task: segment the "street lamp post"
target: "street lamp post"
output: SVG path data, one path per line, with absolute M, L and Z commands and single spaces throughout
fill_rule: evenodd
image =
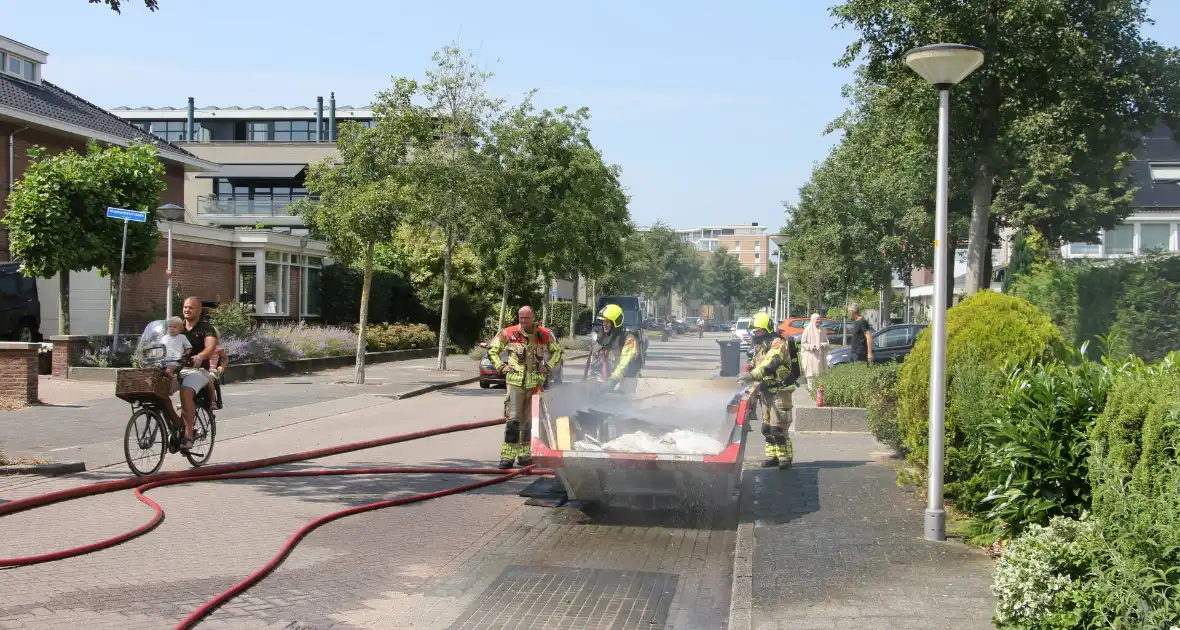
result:
M 931 323 L 932 335 L 929 401 L 928 501 L 924 517 L 926 539 L 941 542 L 946 538 L 943 477 L 945 441 L 946 368 L 946 302 L 947 257 L 940 248 L 953 246 L 947 242 L 948 220 L 947 197 L 948 193 L 949 111 L 950 89 L 982 65 L 985 56 L 981 49 L 967 45 L 942 43 L 912 49 L 906 53 L 905 60 L 910 68 L 939 90 L 938 148 L 934 248 L 934 306 Z
M 166 297 L 166 320 L 171 319 L 173 310 L 172 309 L 173 288 L 172 269 L 173 248 L 172 231 L 173 223 L 178 220 L 183 220 L 185 210 L 183 206 L 169 203 L 162 206 L 157 209 L 161 217 L 168 221 L 167 242 L 167 261 L 166 274 L 167 278 Z
M 770 236 L 770 241 L 776 245 L 777 263 L 775 298 L 775 316 L 777 322 L 785 319 L 781 301 L 782 295 L 781 281 L 783 261 L 784 263 L 783 247 L 787 240 L 787 236 L 780 234 Z M 789 278 L 788 280 L 787 311 L 789 311 Z

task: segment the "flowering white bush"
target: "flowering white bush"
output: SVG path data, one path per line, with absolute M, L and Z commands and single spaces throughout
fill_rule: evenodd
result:
M 1093 562 L 1098 550 L 1097 525 L 1085 516 L 1080 520 L 1059 517 L 1052 519 L 1048 527 L 1033 525 L 1008 545 L 997 566 L 991 591 L 998 599 L 995 620 L 997 627 L 1003 629 L 1040 630 L 1086 627 L 1085 621 L 1094 614 L 1095 602 Z

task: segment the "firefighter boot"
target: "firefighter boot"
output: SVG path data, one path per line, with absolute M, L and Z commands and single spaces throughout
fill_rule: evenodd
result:
M 780 442 L 779 448 L 780 454 L 780 459 L 779 468 L 784 470 L 791 468 L 793 461 L 793 444 L 790 438 L 785 431 L 779 436 Z
M 502 444 L 500 452 L 500 461 L 497 467 L 501 470 L 505 470 L 513 468 L 518 455 L 518 445 L 506 442 Z
M 777 445 L 773 444 L 768 437 L 768 440 L 765 446 L 765 460 L 761 463 L 761 467 L 766 468 L 774 468 L 780 466 L 779 451 Z

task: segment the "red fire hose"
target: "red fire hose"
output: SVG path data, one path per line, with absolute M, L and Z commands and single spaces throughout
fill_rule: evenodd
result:
M 72 557 L 108 548 L 136 538 L 152 530 L 164 520 L 164 511 L 160 505 L 143 494 L 147 491 L 161 486 L 202 481 L 282 477 L 393 474 L 446 474 L 497 475 L 493 478 L 442 490 L 352 507 L 325 515 L 306 525 L 292 535 L 275 556 L 261 568 L 229 589 L 210 599 L 175 626 L 175 630 L 188 630 L 213 611 L 259 582 L 277 568 L 308 533 L 329 522 L 355 514 L 428 500 L 505 482 L 517 476 L 550 473 L 530 466 L 515 470 L 426 467 L 407 467 L 257 472 L 241 472 L 340 454 L 450 433 L 504 424 L 505 418 L 468 423 L 262 459 L 159 474 L 151 476 L 98 483 L 17 500 L 0 505 L 0 516 L 79 498 L 134 488 L 136 498 L 153 509 L 154 514 L 150 521 L 133 530 L 98 542 L 46 554 L 16 558 L 0 559 L 0 568 L 38 564 Z

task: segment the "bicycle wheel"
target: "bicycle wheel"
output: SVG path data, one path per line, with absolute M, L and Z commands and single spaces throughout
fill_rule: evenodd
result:
M 216 430 L 215 417 L 205 406 L 198 406 L 195 412 L 193 441 L 193 445 L 189 450 L 184 452 L 185 456 L 194 467 L 198 467 L 208 462 L 211 456 L 214 444 Z
M 153 410 L 139 409 L 133 413 L 126 426 L 124 442 L 125 457 L 129 467 L 136 476 L 144 476 L 156 473 L 161 467 L 165 457 L 169 433 L 159 413 Z

